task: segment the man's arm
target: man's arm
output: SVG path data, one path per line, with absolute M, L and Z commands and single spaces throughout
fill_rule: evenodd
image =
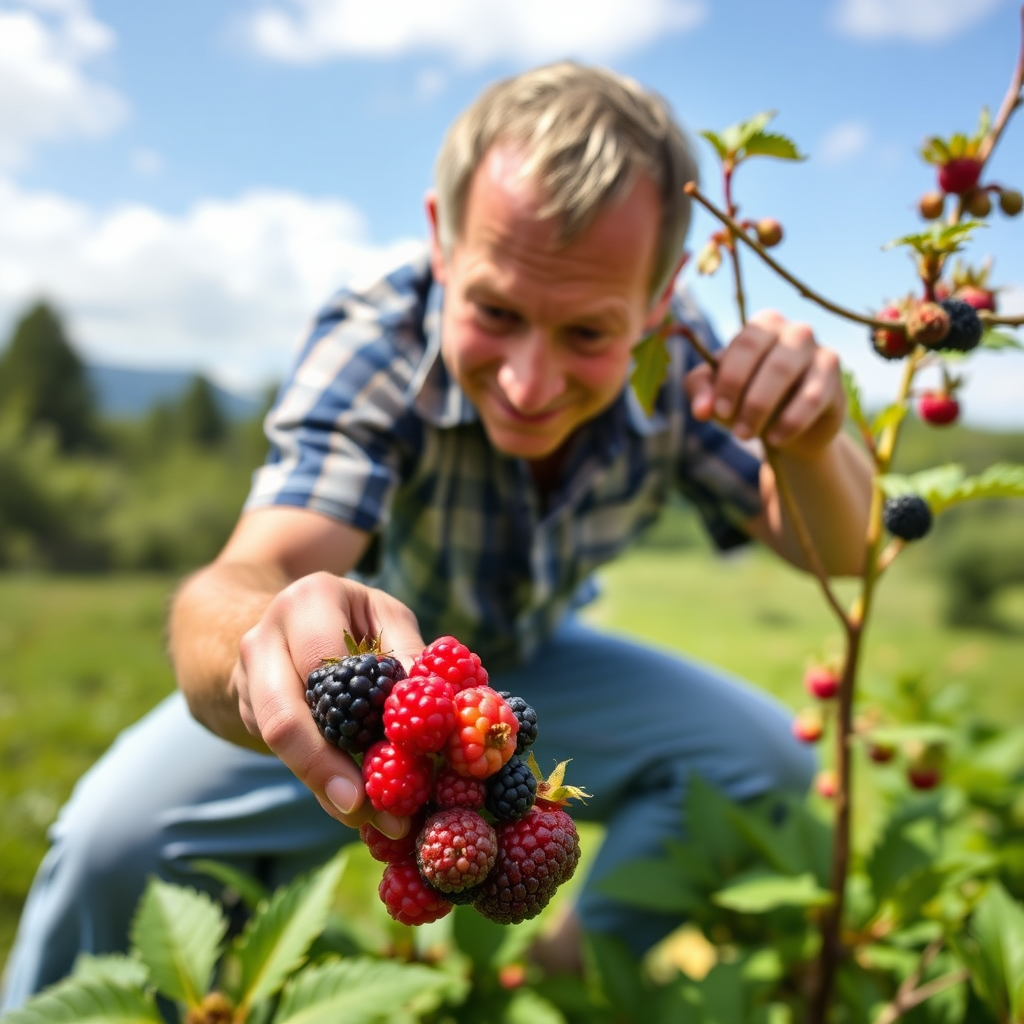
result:
M 169 621 L 169 648 L 177 679 L 195 717 L 222 738 L 278 757 L 311 789 L 327 812 L 355 828 L 368 817 L 359 769 L 348 755 L 324 742 L 304 702 L 305 677 L 323 658 L 344 653 L 344 631 L 358 637 L 383 633 L 387 646 L 408 666 L 423 645 L 413 613 L 389 595 L 344 578 L 366 548 L 368 535 L 314 512 L 296 508 L 272 508 L 244 514 L 217 560 L 186 579 L 173 599 Z M 394 821 L 383 824 L 386 831 L 394 831 Z
M 872 471 L 868 459 L 842 431 L 846 405 L 836 353 L 818 345 L 810 329 L 769 312 L 754 316 L 720 355 L 717 367 L 702 365 L 687 376 L 687 388 L 695 418 L 719 420 L 743 440 L 759 436 L 774 450 L 773 458 L 799 510 L 828 575 L 854 575 L 861 571 L 872 489 Z M 760 472 L 761 511 L 744 525 L 751 533 L 801 569 L 809 567 L 782 497 L 773 467 L 766 461 Z

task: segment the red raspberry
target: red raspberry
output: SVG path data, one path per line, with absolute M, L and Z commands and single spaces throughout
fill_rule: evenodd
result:
M 366 793 L 376 810 L 386 810 L 399 817 L 413 815 L 422 808 L 429 798 L 433 782 L 433 762 L 427 755 L 413 754 L 382 739 L 368 750 L 363 761 L 362 772 Z
M 401 681 L 393 687 L 384 704 L 383 721 L 385 735 L 395 744 L 414 753 L 423 754 L 435 753 L 444 746 L 455 727 L 454 687 L 439 676 L 416 676 Z
M 929 392 L 922 393 L 918 400 L 917 409 L 922 420 L 933 425 L 945 425 L 953 423 L 959 417 L 960 407 L 956 398 L 947 392 Z
M 439 770 L 435 781 L 433 799 L 440 809 L 460 808 L 476 810 L 483 808 L 487 790 L 485 781 L 461 775 L 449 766 L 446 765 Z
M 815 665 L 808 668 L 804 675 L 804 685 L 807 692 L 812 696 L 822 700 L 828 700 L 836 696 L 839 690 L 841 681 L 839 675 L 832 669 L 824 665 Z
M 421 876 L 415 859 L 411 856 L 406 859 L 386 865 L 378 890 L 381 899 L 384 903 L 390 916 L 401 924 L 412 925 L 425 924 L 439 919 L 451 911 L 452 905 L 441 894 L 427 886 Z
M 802 709 L 794 718 L 792 724 L 792 731 L 795 738 L 804 743 L 815 743 L 820 740 L 824 732 L 824 723 L 820 710 L 815 707 Z
M 384 834 L 369 822 L 365 822 L 360 828 L 360 837 L 373 859 L 385 863 L 394 863 L 414 855 L 417 830 L 415 823 L 406 835 L 399 839 L 393 839 Z
M 963 285 L 954 290 L 953 297 L 965 302 L 976 310 L 996 312 L 996 295 L 992 290 L 974 285 Z
M 424 649 L 415 661 L 410 671 L 410 676 L 425 675 L 437 675 L 452 684 L 456 692 L 468 687 L 488 685 L 488 673 L 482 666 L 480 657 L 455 638 L 447 635 L 435 640 Z
M 443 893 L 457 893 L 478 885 L 483 882 L 495 863 L 498 849 L 495 829 L 474 810 L 460 809 L 446 809 L 431 815 L 426 821 L 416 840 L 416 857 L 422 877 L 429 885 Z
M 977 185 L 982 168 L 981 162 L 973 157 L 962 157 L 951 159 L 940 167 L 938 173 L 938 185 L 945 193 L 961 194 L 971 191 Z
M 889 360 L 900 359 L 907 355 L 913 347 L 905 331 L 898 330 L 874 329 L 871 334 L 872 344 L 878 354 Z M 903 316 L 902 310 L 896 306 L 890 305 L 880 310 L 876 315 L 875 319 L 886 321 L 900 321 Z
M 497 772 L 515 753 L 518 729 L 518 721 L 510 706 L 500 694 L 489 686 L 475 686 L 459 691 L 455 696 L 457 726 L 446 744 L 445 754 L 451 767 L 460 774 L 477 778 L 485 778 Z
M 907 770 L 907 777 L 912 788 L 920 790 L 929 790 L 938 786 L 942 780 L 942 774 L 940 769 L 936 767 L 911 765 Z
M 480 888 L 480 895 L 472 904 L 484 916 L 498 923 L 515 924 L 536 916 L 545 908 L 559 886 L 573 876 L 580 859 L 579 837 L 571 816 L 559 806 L 539 801 L 523 819 L 499 823 L 497 827 L 498 856 L 494 869 Z

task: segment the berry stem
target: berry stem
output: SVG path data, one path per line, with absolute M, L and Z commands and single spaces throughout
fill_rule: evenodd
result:
M 983 164 L 987 161 L 1000 138 L 1010 118 L 1018 107 L 1024 104 L 1024 3 L 1020 9 L 1021 22 L 1021 46 L 1012 79 L 992 126 L 979 148 L 978 157 Z
M 903 326 L 897 321 L 884 321 L 861 314 L 837 304 L 818 293 L 793 275 L 775 260 L 756 239 L 744 232 L 738 223 L 726 212 L 720 209 L 701 192 L 697 184 L 691 181 L 684 186 L 684 191 L 702 205 L 714 216 L 730 229 L 731 233 L 739 238 L 759 255 L 762 260 L 806 298 L 840 317 L 877 329 L 898 330 Z
M 723 193 L 730 222 L 730 232 L 729 241 L 727 246 L 733 270 L 735 293 L 735 299 L 741 323 L 745 324 L 747 319 L 746 310 L 745 292 L 743 287 L 739 252 L 735 242 L 735 235 L 740 234 L 747 238 L 744 228 L 735 221 L 735 217 L 738 212 L 732 198 L 732 176 L 735 165 L 730 161 L 726 161 L 723 166 Z

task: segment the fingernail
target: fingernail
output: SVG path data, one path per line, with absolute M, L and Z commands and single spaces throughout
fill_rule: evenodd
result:
M 381 832 L 392 839 L 401 839 L 406 833 L 408 826 L 408 820 L 396 817 L 388 812 L 382 812 L 373 818 L 373 825 Z
M 354 784 L 344 776 L 334 776 L 328 780 L 325 786 L 325 794 L 331 803 L 343 814 L 350 814 L 355 810 L 359 798 L 359 794 Z

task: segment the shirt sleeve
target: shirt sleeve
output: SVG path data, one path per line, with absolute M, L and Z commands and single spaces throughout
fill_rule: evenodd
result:
M 411 265 L 395 271 L 366 286 L 341 290 L 317 316 L 292 370 L 264 424 L 271 447 L 265 464 L 255 472 L 245 510 L 280 505 L 313 509 L 363 531 L 376 532 L 386 520 L 391 499 L 400 477 L 402 461 L 416 443 L 416 431 L 407 400 L 408 385 L 422 357 L 425 345 L 421 328 L 427 276 L 425 265 Z
M 740 525 L 761 510 L 759 479 L 763 456 L 758 442 L 742 442 L 717 423 L 694 419 L 683 391 L 684 425 L 682 451 L 676 480 L 682 493 L 695 507 L 712 541 L 719 550 L 725 551 L 750 542 L 751 536 Z M 703 345 L 711 351 L 719 351 L 723 345 L 708 321 L 687 293 L 683 291 L 676 294 L 673 311 L 678 320 L 696 334 Z M 695 348 L 684 339 L 682 357 L 683 377 L 700 363 L 701 357 Z

